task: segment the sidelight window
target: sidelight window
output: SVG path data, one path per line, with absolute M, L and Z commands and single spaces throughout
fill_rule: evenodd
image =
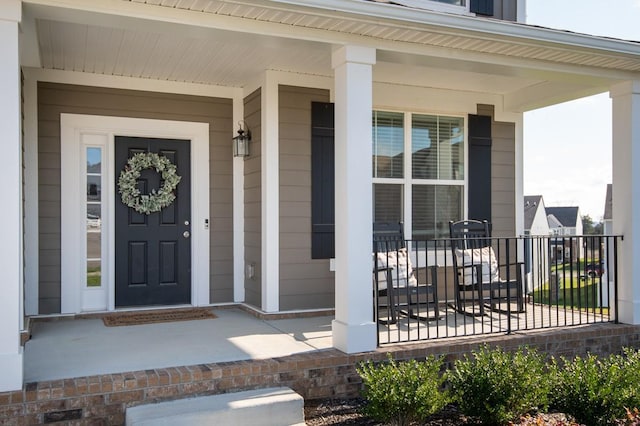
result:
M 98 287 L 102 286 L 102 210 L 103 204 L 102 193 L 103 183 L 102 185 L 103 174 L 102 165 L 103 151 L 101 147 L 86 147 L 86 287 Z

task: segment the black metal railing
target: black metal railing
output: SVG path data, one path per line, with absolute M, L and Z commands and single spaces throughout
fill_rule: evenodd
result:
M 386 241 L 375 244 L 373 276 L 375 321 L 378 325 L 378 344 L 382 345 L 404 342 L 497 333 L 511 333 L 516 331 L 562 327 L 605 322 L 617 322 L 617 253 L 620 236 L 524 236 L 507 238 L 481 238 L 465 246 L 472 239 L 462 240 L 454 239 Z

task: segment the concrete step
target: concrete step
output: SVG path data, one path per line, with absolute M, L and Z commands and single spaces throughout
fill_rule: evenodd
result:
M 185 426 L 198 425 L 231 425 L 274 426 L 305 425 L 304 418 L 304 402 L 302 397 L 289 388 L 279 387 L 200 397 L 142 405 L 126 409 L 126 426 L 177 425 Z

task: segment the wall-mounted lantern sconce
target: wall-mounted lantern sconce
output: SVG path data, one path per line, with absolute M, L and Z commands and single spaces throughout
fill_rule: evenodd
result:
M 251 139 L 251 133 L 243 119 L 238 122 L 239 128 L 237 131 L 238 135 L 233 138 L 233 157 L 245 157 L 249 156 L 249 143 Z M 247 129 L 245 135 L 245 130 L 241 127 L 243 122 Z

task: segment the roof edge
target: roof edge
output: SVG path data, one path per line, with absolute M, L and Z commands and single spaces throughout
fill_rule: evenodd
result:
M 278 3 L 359 15 L 385 20 L 396 20 L 460 31 L 468 31 L 486 34 L 490 34 L 501 37 L 518 38 L 559 45 L 568 45 L 589 50 L 598 50 L 636 56 L 640 55 L 640 42 L 612 38 L 578 33 L 514 22 L 474 16 L 469 16 L 422 9 L 411 8 L 378 2 L 358 0 L 269 0 L 270 3 Z

